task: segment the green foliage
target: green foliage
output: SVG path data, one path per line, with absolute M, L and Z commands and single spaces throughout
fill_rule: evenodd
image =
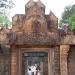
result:
M 69 20 L 69 26 L 71 30 L 74 30 L 75 28 L 75 15 L 74 15 L 70 17 Z
M 8 17 L 9 13 L 9 8 L 10 10 L 13 6 L 15 4 L 11 1 L 13 0 L 0 0 L 0 26 L 2 27 L 6 26 L 6 27 L 11 25 L 11 22 Z
M 62 15 L 62 17 L 59 23 L 60 24 L 61 22 L 61 26 L 64 24 L 68 24 L 71 30 L 75 30 L 75 3 L 74 5 L 65 7 L 64 11 Z
M 11 25 L 11 21 L 7 18 L 9 17 L 4 16 L 0 16 L 0 26 L 2 27 L 6 26 L 7 27 Z
M 5 16 L 0 16 L 0 23 L 5 23 L 7 19 L 7 17 Z
M 63 24 L 62 26 L 62 21 L 60 19 L 59 23 L 59 27 L 62 28 Z
M 71 8 L 72 7 L 68 6 L 66 8 L 65 6 L 64 13 L 63 12 L 62 17 L 61 22 L 64 23 L 68 23 L 68 19 L 71 15 L 71 10 L 70 12 Z

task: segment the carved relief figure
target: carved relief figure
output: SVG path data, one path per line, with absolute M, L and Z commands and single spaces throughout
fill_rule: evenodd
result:
M 39 4 L 39 1 L 37 2 L 30 1 L 26 6 L 26 15 L 25 22 L 23 26 L 24 26 L 23 30 L 26 32 L 30 33 L 33 32 L 37 33 L 38 32 L 47 32 L 47 25 L 46 20 L 44 14 L 45 16 L 44 8 L 45 10 L 45 6 L 41 4 L 43 3 L 40 2 Z

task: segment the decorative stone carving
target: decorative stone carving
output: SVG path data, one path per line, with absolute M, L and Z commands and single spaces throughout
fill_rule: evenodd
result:
M 15 15 L 13 18 L 13 25 L 12 32 L 10 32 L 9 37 L 9 44 L 24 45 L 22 44 L 33 45 L 56 45 L 56 44 L 58 45 L 60 40 L 59 37 L 59 35 L 57 29 L 58 25 L 57 27 L 57 22 L 58 20 L 56 16 L 51 12 L 50 15 L 45 15 L 45 7 L 43 3 L 39 0 L 36 2 L 35 2 L 32 0 L 30 0 L 26 5 L 26 14 L 24 15 Z M 49 27 L 51 28 L 48 28 Z
M 60 69 L 61 75 L 68 75 L 67 64 L 67 58 L 69 49 L 69 45 L 60 45 Z

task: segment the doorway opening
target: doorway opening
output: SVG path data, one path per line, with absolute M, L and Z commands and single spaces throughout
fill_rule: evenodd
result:
M 22 71 L 23 75 L 48 75 L 48 53 L 44 52 L 26 52 L 22 54 L 22 64 L 23 70 Z

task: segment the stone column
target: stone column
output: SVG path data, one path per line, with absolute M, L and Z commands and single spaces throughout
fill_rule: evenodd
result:
M 54 69 L 55 73 L 54 75 L 60 75 L 60 46 L 56 46 L 55 48 L 54 55 L 54 59 L 55 63 L 54 61 L 55 67 L 54 65 L 55 71 Z
M 69 49 L 69 45 L 60 45 L 60 69 L 61 75 L 68 75 L 67 64 L 67 57 Z
M 11 75 L 16 75 L 17 73 L 16 74 L 17 68 L 17 62 L 16 64 L 17 60 L 16 51 L 15 47 L 13 47 L 11 53 Z
M 4 45 L 2 46 L 3 52 L 3 60 L 4 58 L 3 66 L 4 70 L 3 68 L 3 75 L 10 75 L 10 46 L 8 45 Z
M 50 48 L 48 55 L 48 75 L 54 75 L 54 48 Z

